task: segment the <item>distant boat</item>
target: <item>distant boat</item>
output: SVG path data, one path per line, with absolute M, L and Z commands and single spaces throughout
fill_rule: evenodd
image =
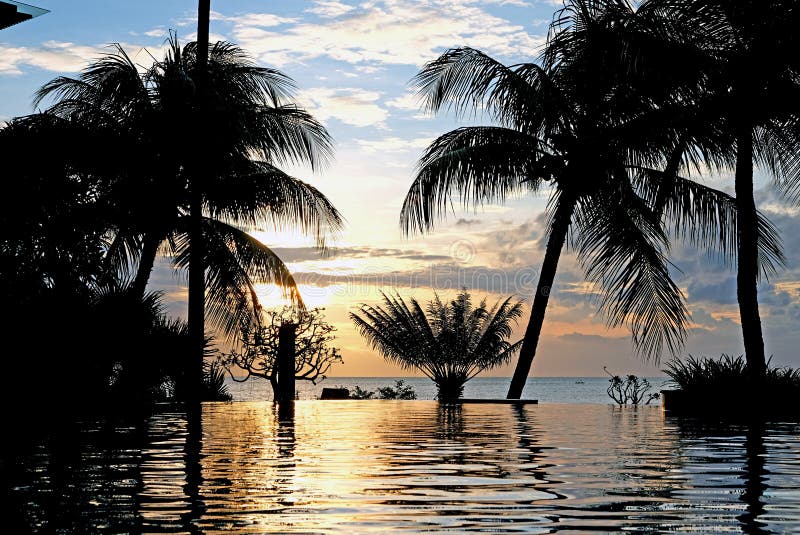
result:
M 584 381 L 582 380 L 579 380 L 575 381 L 575 384 L 584 384 Z

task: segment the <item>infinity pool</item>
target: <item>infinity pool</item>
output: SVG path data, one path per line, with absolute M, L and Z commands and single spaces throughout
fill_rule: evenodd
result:
M 124 423 L 90 420 L 69 425 L 4 454 L 2 463 L 7 527 L 46 532 L 175 532 L 384 533 L 429 531 L 545 533 L 559 531 L 741 532 L 752 533 L 800 531 L 800 424 L 776 423 L 711 427 L 694 422 L 664 418 L 660 407 L 618 408 L 612 406 L 571 404 L 442 406 L 432 401 L 368 401 L 297 401 L 293 420 L 279 418 L 271 403 L 245 402 L 204 404 L 200 435 L 182 412 L 165 410 L 141 421 Z

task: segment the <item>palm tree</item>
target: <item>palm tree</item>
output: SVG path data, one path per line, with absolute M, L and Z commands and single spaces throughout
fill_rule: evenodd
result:
M 424 67 L 414 81 L 430 112 L 452 109 L 458 114 L 484 109 L 500 126 L 463 127 L 441 136 L 431 144 L 419 162 L 419 169 L 400 213 L 404 231 L 428 231 L 447 208 L 453 191 L 466 206 L 502 201 L 514 192 L 539 191 L 549 182 L 550 194 L 547 244 L 529 322 L 507 397 L 519 398 L 534 357 L 562 250 L 570 233 L 585 275 L 605 292 L 599 303 L 610 326 L 626 324 L 632 331 L 634 345 L 641 354 L 657 359 L 664 349 L 674 354 L 683 344 L 688 313 L 680 291 L 671 279 L 665 254 L 669 246 L 661 218 L 669 215 L 681 232 L 697 240 L 720 237 L 724 245 L 732 215 L 729 197 L 674 175 L 665 181 L 662 169 L 678 144 L 675 128 L 650 128 L 650 124 L 664 112 L 658 105 L 665 96 L 657 93 L 644 98 L 631 88 L 659 89 L 644 74 L 622 69 L 636 44 L 637 13 L 626 1 L 573 0 L 556 14 L 541 64 L 525 63 L 508 67 L 477 50 L 466 48 L 452 49 Z M 652 196 L 659 197 L 660 208 L 653 209 Z
M 686 136 L 692 138 L 696 144 L 717 145 L 714 149 L 704 151 L 711 166 L 733 169 L 735 177 L 737 292 L 748 372 L 754 378 L 763 377 L 766 371 L 765 351 L 758 302 L 758 279 L 773 273 L 783 260 L 776 231 L 759 220 L 754 197 L 753 170 L 755 163 L 772 174 L 783 189 L 794 199 L 800 191 L 800 105 L 800 58 L 796 52 L 800 44 L 797 28 L 800 23 L 800 7 L 797 2 L 782 0 L 729 2 L 717 0 L 651 0 L 648 8 L 670 24 L 672 31 L 667 42 L 693 51 L 674 72 L 680 75 L 689 98 L 684 99 L 686 110 L 679 117 Z M 703 130 L 711 123 L 726 135 L 710 139 Z M 771 249 L 777 254 L 764 254 Z
M 439 401 L 453 401 L 461 397 L 465 383 L 482 371 L 494 368 L 508 362 L 520 347 L 521 342 L 512 343 L 507 340 L 512 334 L 512 325 L 522 314 L 521 302 L 512 303 L 511 297 L 499 301 L 489 308 L 485 299 L 475 308 L 467 291 L 463 289 L 452 302 L 444 303 L 437 294 L 427 305 L 427 314 L 417 300 L 412 298 L 408 303 L 398 294 L 393 296 L 382 292 L 384 306 L 361 305 L 359 313 L 349 313 L 360 332 L 387 360 L 404 368 L 420 371 L 436 383 Z
M 173 35 L 165 57 L 142 72 L 120 46 L 84 70 L 78 78 L 58 77 L 41 88 L 35 101 L 54 100 L 48 112 L 105 133 L 116 140 L 118 166 L 108 178 L 116 204 L 117 227 L 106 257 L 113 269 L 125 270 L 138 263 L 131 287 L 142 296 L 159 249 L 170 255 L 179 268 L 191 267 L 192 239 L 191 205 L 193 190 L 201 191 L 203 215 L 200 219 L 202 254 L 209 305 L 207 315 L 224 333 L 234 336 L 242 319 L 256 311 L 255 282 L 273 282 L 286 288 L 292 301 L 300 302 L 293 278 L 284 264 L 270 249 L 247 233 L 245 228 L 266 223 L 277 228 L 294 225 L 315 236 L 320 247 L 324 246 L 326 236 L 341 229 L 341 215 L 318 189 L 280 170 L 276 165 L 286 162 L 307 162 L 317 169 L 332 153 L 331 140 L 325 129 L 307 113 L 290 102 L 294 83 L 279 71 L 254 65 L 240 48 L 220 41 L 209 48 L 208 87 L 201 111 L 197 106 L 193 77 L 196 73 L 197 45 L 191 42 L 182 47 Z M 197 140 L 204 142 L 203 172 L 194 177 Z

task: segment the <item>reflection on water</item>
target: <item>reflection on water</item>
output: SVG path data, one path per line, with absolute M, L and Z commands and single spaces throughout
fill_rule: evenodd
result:
M 620 409 L 612 406 L 546 404 L 521 408 L 507 405 L 442 406 L 431 402 L 349 401 L 298 401 L 290 412 L 279 413 L 270 402 L 204 404 L 202 415 L 166 410 L 134 424 L 91 420 L 64 426 L 23 446 L 4 450 L 1 468 L 5 505 L 12 514 L 5 524 L 35 531 L 90 532 L 285 532 L 466 531 L 539 532 L 595 530 L 676 531 L 768 533 L 800 530 L 800 441 L 797 423 L 768 423 L 711 427 L 693 421 L 665 419 L 658 407 Z

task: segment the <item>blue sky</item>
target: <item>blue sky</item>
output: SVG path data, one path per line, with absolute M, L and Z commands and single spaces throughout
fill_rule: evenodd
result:
M 298 83 L 297 101 L 324 122 L 336 140 L 336 160 L 320 173 L 301 168 L 288 170 L 320 187 L 343 213 L 348 223 L 332 255 L 322 258 L 309 249 L 310 240 L 290 232 L 254 228 L 254 234 L 277 249 L 297 276 L 308 304 L 326 306 L 328 316 L 338 327 L 345 364 L 333 372 L 338 375 L 393 375 L 398 373 L 365 346 L 347 320 L 347 311 L 360 302 L 376 302 L 379 289 L 395 288 L 426 300 L 435 288 L 447 295 L 463 283 L 493 300 L 512 292 L 527 300 L 532 293 L 542 255 L 544 196 L 513 199 L 501 206 L 488 206 L 477 212 L 454 211 L 430 236 L 405 238 L 400 231 L 397 217 L 420 153 L 434 137 L 458 125 L 486 123 L 485 117 L 430 117 L 422 113 L 407 83 L 423 64 L 450 47 L 472 45 L 507 63 L 532 60 L 538 52 L 557 4 L 545 0 L 299 1 L 212 0 L 212 39 L 227 39 L 243 46 L 259 63 L 280 68 Z M 175 30 L 182 39 L 194 38 L 196 3 L 184 0 L 125 2 L 40 0 L 37 5 L 52 11 L 47 15 L 0 32 L 0 120 L 31 112 L 31 97 L 36 88 L 58 74 L 72 74 L 103 53 L 108 43 L 119 42 L 143 66 L 159 55 L 169 30 Z M 603 365 L 616 371 L 657 374 L 659 368 L 635 358 L 625 329 L 607 330 L 572 255 L 568 251 L 562 261 L 533 372 L 540 375 L 602 375 Z M 677 243 L 672 251 L 677 283 L 686 291 L 694 322 L 684 354 L 742 353 L 741 336 L 736 320 L 734 272 L 701 252 Z M 800 345 L 800 249 L 797 210 L 778 199 L 760 179 L 760 205 L 785 233 L 789 268 L 776 279 L 762 285 L 762 306 L 768 350 L 779 364 L 800 364 L 795 348 Z M 164 291 L 172 313 L 184 314 L 185 286 L 164 262 L 153 276 L 153 287 Z M 728 173 L 696 177 L 715 187 L 731 190 L 732 180 Z M 265 286 L 261 295 L 267 305 L 278 303 L 277 291 Z M 508 367 L 496 374 L 509 375 Z

